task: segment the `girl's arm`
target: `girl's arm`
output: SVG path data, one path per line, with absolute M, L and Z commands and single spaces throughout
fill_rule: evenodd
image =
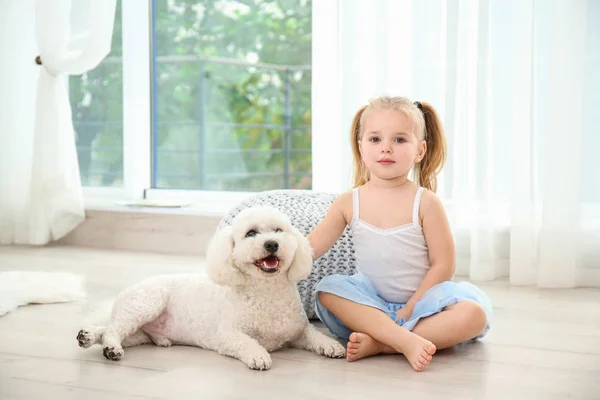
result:
M 316 260 L 329 250 L 342 234 L 347 224 L 347 210 L 352 208 L 352 199 L 351 192 L 347 192 L 342 194 L 333 202 L 324 218 L 307 237 L 313 250 L 313 260 Z
M 423 231 L 429 251 L 429 258 L 431 266 L 417 290 L 411 297 L 407 303 L 405 308 L 412 313 L 412 309 L 417 301 L 422 297 L 424 293 L 432 287 L 439 283 L 450 280 L 453 276 L 455 271 L 455 247 L 453 237 L 443 205 L 439 198 L 432 192 L 425 190 L 422 195 L 421 210 Z

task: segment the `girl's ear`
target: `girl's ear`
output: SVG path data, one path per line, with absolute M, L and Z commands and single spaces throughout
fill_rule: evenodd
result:
M 426 153 L 427 149 L 426 141 L 424 139 L 419 145 L 418 155 L 417 158 L 417 162 L 421 162 L 423 159 Z

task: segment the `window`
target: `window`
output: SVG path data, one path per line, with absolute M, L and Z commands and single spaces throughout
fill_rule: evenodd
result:
M 123 188 L 129 197 L 141 198 L 144 193 L 180 189 L 200 191 L 250 192 L 283 188 L 311 189 L 312 185 L 311 134 L 311 88 L 312 2 L 307 0 L 261 1 L 211 0 L 200 2 L 194 0 L 132 0 L 118 3 L 111 54 L 94 70 L 81 76 L 72 77 L 69 82 L 78 153 L 83 185 Z
M 175 1 L 155 1 L 154 6 L 153 107 L 153 159 L 152 186 L 161 189 L 188 189 L 230 191 L 257 191 L 282 188 L 311 188 L 311 3 L 306 0 L 268 1 L 209 1 L 179 0 Z

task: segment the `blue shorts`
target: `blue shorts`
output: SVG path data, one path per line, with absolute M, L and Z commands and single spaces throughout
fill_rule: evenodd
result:
M 445 281 L 429 289 L 415 305 L 410 320 L 401 319 L 396 323 L 412 331 L 420 319 L 439 313 L 447 306 L 464 301 L 473 301 L 479 304 L 484 310 L 487 316 L 487 322 L 485 328 L 476 338 L 481 338 L 486 335 L 489 330 L 493 315 L 491 302 L 487 295 L 473 284 L 466 282 L 457 282 Z M 378 295 L 374 287 L 364 275 L 357 274 L 352 276 L 342 275 L 331 275 L 326 277 L 317 284 L 316 291 L 330 293 L 357 303 L 379 309 L 395 321 L 397 320 L 397 311 L 404 307 L 405 303 L 392 303 L 388 302 Z M 315 309 L 316 315 L 328 328 L 330 332 L 344 339 L 348 339 L 352 331 L 345 326 L 338 318 L 320 303 L 317 294 Z

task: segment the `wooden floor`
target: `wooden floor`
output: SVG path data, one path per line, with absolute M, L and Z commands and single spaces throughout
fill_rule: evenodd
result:
M 481 341 L 438 352 L 425 373 L 414 372 L 402 356 L 380 356 L 351 363 L 344 360 L 332 360 L 301 350 L 287 349 L 273 353 L 273 368 L 265 372 L 252 371 L 239 361 L 207 351 L 190 347 L 161 348 L 148 346 L 127 349 L 123 361 L 113 362 L 103 359 L 99 345 L 86 350 L 77 347 L 76 335 L 87 305 L 75 303 L 26 306 L 0 318 L 0 399 L 188 399 L 412 399 L 507 399 L 511 396 L 520 399 L 600 399 L 600 291 L 593 289 L 565 290 L 537 290 L 533 288 L 511 287 L 505 282 L 479 284 L 494 301 L 495 319 L 489 335 Z M 35 270 L 76 272 L 86 275 L 90 301 L 95 301 L 114 295 L 124 287 L 144 277 L 158 273 L 202 270 L 202 259 L 196 258 L 58 247 L 38 249 L 0 247 L 0 270 Z

